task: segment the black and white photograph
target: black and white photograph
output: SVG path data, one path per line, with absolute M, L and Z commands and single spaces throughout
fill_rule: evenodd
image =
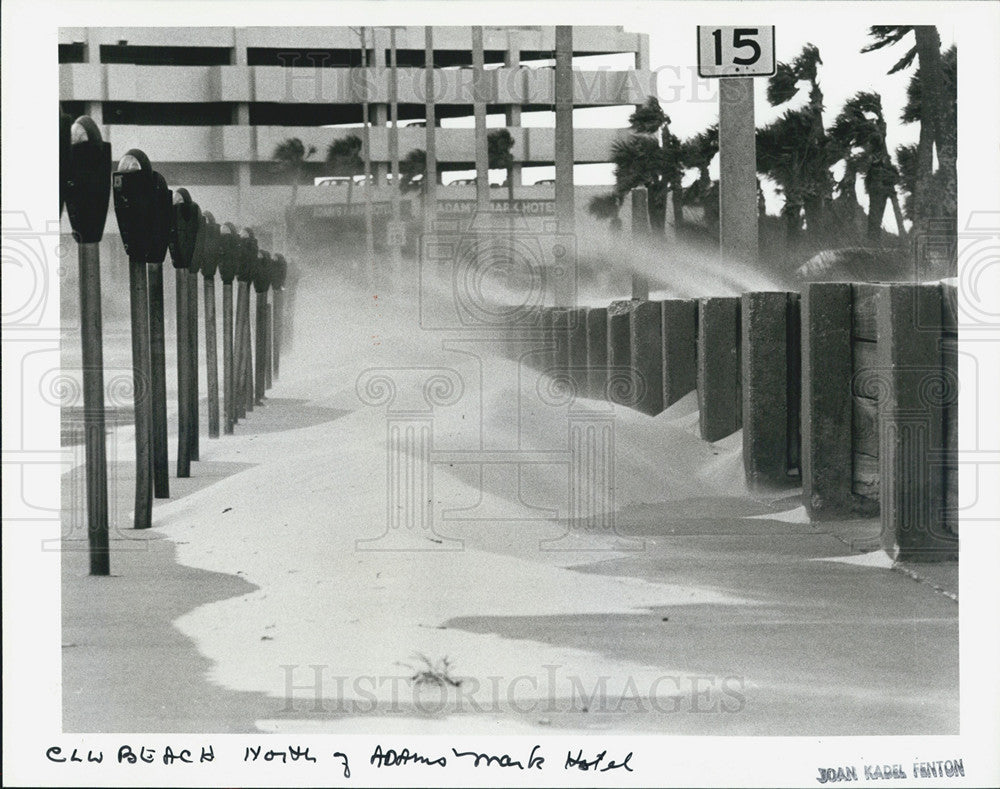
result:
M 1000 561 L 1000 5 L 974 2 L 412 2 L 10 2 L 3 5 L 3 568 L 4 784 L 46 786 L 812 786 L 816 785 L 985 786 L 1000 784 L 1000 610 L 996 567 Z

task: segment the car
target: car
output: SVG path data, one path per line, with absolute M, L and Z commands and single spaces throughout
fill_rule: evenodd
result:
M 314 185 L 319 186 L 347 186 L 352 179 L 348 177 L 323 177 L 315 179 Z

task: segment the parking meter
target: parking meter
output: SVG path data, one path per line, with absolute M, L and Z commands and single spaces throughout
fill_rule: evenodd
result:
M 259 252 L 258 242 L 251 229 L 245 228 L 241 237 L 241 253 L 237 270 L 237 278 L 240 282 L 244 282 L 248 283 L 252 281 Z
M 155 178 L 148 158 L 140 149 L 131 149 L 121 159 L 113 176 L 114 207 L 122 241 L 131 264 L 145 263 L 151 256 L 153 241 Z
M 206 211 L 203 215 L 203 225 L 202 232 L 198 235 L 204 237 L 201 259 L 200 271 L 206 279 L 214 279 L 219 264 L 219 258 L 222 250 L 221 233 L 220 227 L 214 220 L 213 214 Z
M 162 264 L 165 259 L 170 237 L 172 224 L 172 210 L 173 192 L 168 188 L 164 178 L 159 172 L 153 171 L 152 220 L 150 246 L 147 262 L 152 263 Z
M 78 243 L 80 311 L 80 328 L 83 374 L 87 526 L 91 575 L 108 576 L 110 572 L 105 415 L 99 245 L 103 232 L 110 195 L 111 159 L 110 145 L 104 143 L 95 123 L 85 115 L 75 122 L 61 110 L 60 118 L 60 215 L 65 200 L 74 237 Z
M 151 527 L 153 488 L 152 474 L 153 468 L 152 441 L 153 430 L 152 401 L 145 394 L 152 376 L 151 347 L 147 274 L 147 263 L 153 256 L 157 232 L 156 228 L 157 182 L 148 158 L 140 149 L 131 149 L 123 156 L 113 177 L 115 211 L 124 247 L 129 258 L 130 306 L 132 347 L 136 469 L 134 529 Z
M 169 245 L 173 266 L 177 269 L 189 269 L 194 255 L 201 222 L 201 212 L 197 203 L 192 200 L 189 192 L 182 187 L 173 194 L 173 206 Z
M 265 294 L 270 286 L 270 275 L 273 262 L 271 254 L 267 251 L 261 250 L 259 253 L 258 258 L 253 269 L 253 282 L 255 291 L 259 294 Z
M 220 227 L 218 266 L 220 277 L 224 285 L 231 284 L 235 278 L 241 253 L 240 247 L 241 243 L 236 228 L 230 221 Z
M 199 213 L 196 222 L 194 238 L 194 245 L 188 271 L 193 276 L 200 272 L 204 263 L 206 248 L 206 222 L 204 213 Z
M 275 291 L 279 291 L 283 289 L 287 275 L 287 262 L 282 254 L 275 254 L 272 264 L 271 282 L 272 287 Z
M 71 145 L 71 130 L 74 120 L 60 106 L 59 131 L 60 164 L 59 177 L 60 217 L 65 203 L 66 189 L 69 178 L 72 150 Z
M 66 205 L 74 237 L 78 243 L 97 243 L 102 239 L 110 195 L 108 186 L 111 169 L 111 145 L 103 141 L 98 127 L 89 116 L 80 116 L 71 126 L 69 138 L 69 161 L 67 169 L 66 194 Z
M 177 385 L 178 411 L 177 478 L 190 478 L 193 442 L 191 418 L 193 409 L 191 399 L 193 394 L 192 373 L 197 357 L 192 355 L 191 328 L 192 315 L 188 272 L 193 259 L 201 222 L 200 208 L 186 189 L 180 188 L 173 194 L 169 243 L 170 253 L 176 276 Z

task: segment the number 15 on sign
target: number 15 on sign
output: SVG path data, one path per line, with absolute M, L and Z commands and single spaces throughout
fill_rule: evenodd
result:
M 727 27 L 723 26 L 698 26 L 698 74 L 701 78 L 768 76 L 775 74 L 776 65 L 774 46 L 774 26 Z

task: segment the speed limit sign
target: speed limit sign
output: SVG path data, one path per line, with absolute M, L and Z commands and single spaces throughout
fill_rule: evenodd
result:
M 769 76 L 775 74 L 774 26 L 748 26 L 742 27 L 698 26 L 698 75 L 703 78 Z

